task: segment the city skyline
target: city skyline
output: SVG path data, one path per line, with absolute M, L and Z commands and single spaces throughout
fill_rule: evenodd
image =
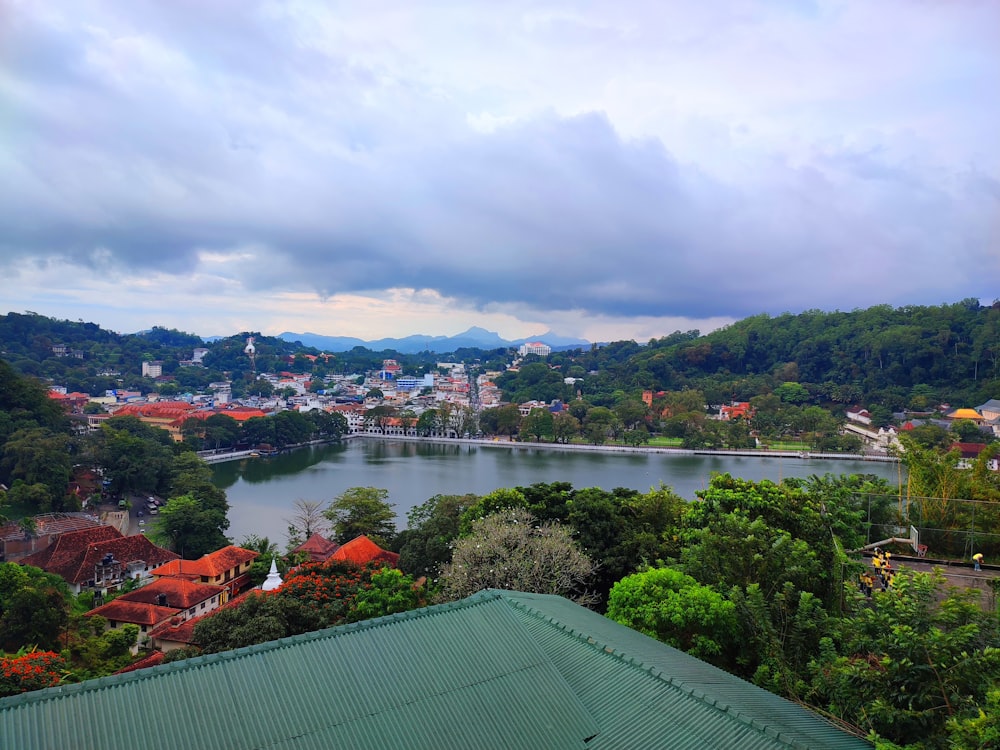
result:
M 0 271 L 5 279 L 1 312 L 33 311 L 129 333 L 159 325 L 208 336 L 291 331 L 374 339 L 421 334 L 450 336 L 477 325 L 512 341 L 550 331 L 593 341 L 646 340 L 680 330 L 711 330 L 755 314 L 994 299 L 1000 275 L 1000 4 L 843 0 L 766 3 L 732 0 L 706 6 L 632 1 L 606 8 L 554 3 L 337 6 L 312 2 L 120 3 L 97 1 L 0 5 L 0 124 Z

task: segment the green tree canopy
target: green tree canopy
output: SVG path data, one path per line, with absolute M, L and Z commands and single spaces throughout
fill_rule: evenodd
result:
M 372 487 L 350 487 L 333 499 L 324 514 L 331 523 L 336 541 L 340 544 L 344 544 L 361 535 L 366 535 L 381 546 L 388 547 L 392 542 L 396 534 L 394 504 L 388 502 L 389 493 L 387 489 Z
M 655 568 L 625 577 L 611 588 L 607 611 L 608 618 L 711 662 L 733 644 L 737 636 L 737 621 L 734 604 L 712 588 L 700 584 L 691 577 L 673 568 Z
M 577 599 L 584 598 L 594 570 L 594 564 L 578 547 L 569 528 L 555 522 L 539 523 L 527 510 L 514 508 L 493 514 L 473 523 L 471 533 L 456 542 L 452 562 L 444 568 L 441 577 L 443 596 L 449 600 L 460 599 L 487 588 L 507 589 L 530 592 L 555 594 Z

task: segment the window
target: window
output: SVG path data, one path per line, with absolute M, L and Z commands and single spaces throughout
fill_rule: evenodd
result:
M 206 602 L 202 602 L 200 605 L 200 609 L 204 610 L 206 607 Z

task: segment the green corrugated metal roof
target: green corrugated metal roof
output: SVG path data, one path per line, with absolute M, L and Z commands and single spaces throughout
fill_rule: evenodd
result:
M 0 699 L 0 747 L 24 750 L 76 747 L 131 750 L 187 748 L 305 750 L 335 748 L 645 748 L 649 747 L 766 750 L 795 747 L 837 750 L 870 749 L 870 745 L 831 726 L 813 713 L 556 596 L 490 591 L 457 602 L 117 676 Z

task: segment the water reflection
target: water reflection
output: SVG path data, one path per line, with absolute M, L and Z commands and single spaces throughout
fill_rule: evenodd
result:
M 539 482 L 570 482 L 575 488 L 600 487 L 609 490 L 620 487 L 646 491 L 663 483 L 689 499 L 706 486 L 712 474 L 727 472 L 751 480 L 769 479 L 777 481 L 790 476 L 806 477 L 812 474 L 872 473 L 895 483 L 898 469 L 892 464 L 809 459 L 572 452 L 494 445 L 389 441 L 361 439 L 342 445 L 315 446 L 272 457 L 214 465 L 214 483 L 226 490 L 231 507 L 229 532 L 237 541 L 254 532 L 283 542 L 296 498 L 326 502 L 351 486 L 376 486 L 388 489 L 402 526 L 408 510 L 436 494 L 484 494 L 500 487 L 526 486 Z

